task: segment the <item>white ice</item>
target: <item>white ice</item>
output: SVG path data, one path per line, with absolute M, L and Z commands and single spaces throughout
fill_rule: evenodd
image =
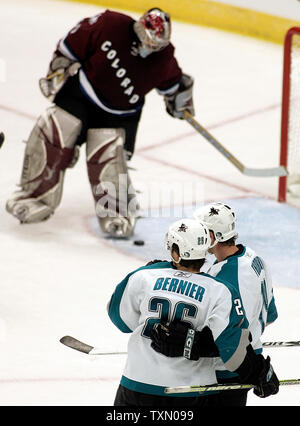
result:
M 67 173 L 62 201 L 54 216 L 44 223 L 32 225 L 21 225 L 5 211 L 5 202 L 19 181 L 24 149 L 23 141 L 27 138 L 36 118 L 49 104 L 39 91 L 37 81 L 47 70 L 49 60 L 58 40 L 82 18 L 100 12 L 99 7 L 55 0 L 0 0 L 0 130 L 5 132 L 6 140 L 1 150 L 0 217 L 1 245 L 0 324 L 0 405 L 112 405 L 125 361 L 125 355 L 97 356 L 91 357 L 63 346 L 58 339 L 67 334 L 108 351 L 126 351 L 127 335 L 122 335 L 112 324 L 106 314 L 106 305 L 116 285 L 128 273 L 153 258 L 153 247 L 161 254 L 162 243 L 166 229 L 156 219 L 153 230 L 158 237 L 151 245 L 142 229 L 142 221 L 138 224 L 146 243 L 140 253 L 132 252 L 132 241 L 123 248 L 103 238 L 95 228 L 94 208 L 86 171 L 84 146 L 78 165 Z M 185 203 L 189 207 L 195 200 L 187 188 L 197 187 L 197 203 L 212 200 L 231 201 L 242 214 L 240 238 L 259 243 L 260 254 L 267 258 L 274 271 L 274 292 L 279 313 L 279 319 L 265 330 L 264 340 L 299 340 L 299 269 L 296 256 L 300 254 L 299 231 L 299 208 L 279 205 L 276 201 L 277 178 L 252 178 L 244 176 L 238 171 L 184 121 L 173 119 L 166 114 L 161 97 L 154 92 L 148 96 L 139 131 L 132 166 L 137 170 L 131 172 L 134 185 L 143 192 L 140 196 L 142 208 L 147 211 L 167 206 L 161 200 L 148 197 L 150 184 L 165 188 L 176 186 L 175 206 L 182 206 L 181 196 L 186 196 Z M 195 77 L 195 94 L 196 118 L 248 167 L 270 167 L 278 165 L 279 151 L 282 56 L 282 46 L 217 30 L 173 22 L 173 37 L 177 57 L 183 70 Z M 300 378 L 299 348 L 266 349 L 280 379 Z M 300 405 L 300 386 L 286 386 L 277 395 L 261 400 L 249 392 L 248 405 Z M 283 223 L 278 217 L 279 213 L 286 219 Z

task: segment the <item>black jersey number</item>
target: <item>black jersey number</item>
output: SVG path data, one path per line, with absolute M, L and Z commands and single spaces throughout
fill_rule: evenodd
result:
M 156 323 L 165 322 L 170 322 L 175 320 L 188 322 L 187 319 L 190 318 L 195 318 L 197 313 L 197 306 L 183 302 L 179 302 L 175 305 L 174 310 L 172 315 L 172 305 L 169 299 L 159 297 L 155 297 L 149 300 L 149 312 L 158 314 L 158 316 L 152 317 L 147 318 L 142 333 L 142 337 L 150 338 L 151 332 L 153 328 Z

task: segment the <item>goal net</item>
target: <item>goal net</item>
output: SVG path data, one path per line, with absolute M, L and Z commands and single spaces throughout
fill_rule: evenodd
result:
M 279 183 L 278 200 L 282 202 L 286 201 L 288 197 L 300 197 L 300 27 L 293 27 L 287 33 L 285 38 L 284 49 L 283 83 L 282 96 L 281 137 L 280 165 L 286 167 L 289 173 L 288 177 L 283 177 L 279 178 Z

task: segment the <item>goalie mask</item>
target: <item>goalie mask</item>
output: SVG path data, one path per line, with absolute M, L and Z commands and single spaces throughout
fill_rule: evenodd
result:
M 147 11 L 138 21 L 134 23 L 134 29 L 141 43 L 139 49 L 139 53 L 142 57 L 146 57 L 150 54 L 161 50 L 167 46 L 170 42 L 171 28 L 170 15 L 158 8 L 154 8 Z
M 222 203 L 211 203 L 196 210 L 193 215 L 195 219 L 205 223 L 209 230 L 213 232 L 216 240 L 212 247 L 216 245 L 219 242 L 223 242 L 229 240 L 229 239 L 238 235 L 235 229 L 236 216 L 233 210 L 229 206 Z
M 191 218 L 187 218 L 174 222 L 169 228 L 165 240 L 165 246 L 167 250 L 171 251 L 173 243 L 177 245 L 179 249 L 179 260 L 175 263 L 179 263 L 181 259 L 187 260 L 204 259 L 211 245 L 211 240 L 207 226 L 199 221 Z

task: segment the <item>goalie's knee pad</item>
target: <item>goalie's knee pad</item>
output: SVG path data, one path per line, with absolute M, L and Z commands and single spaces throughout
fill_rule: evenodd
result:
M 6 204 L 7 211 L 19 219 L 21 223 L 27 223 L 38 222 L 47 219 L 55 210 L 60 202 L 62 194 L 65 169 L 74 165 L 78 157 L 79 148 L 75 147 L 76 140 L 80 132 L 82 124 L 80 120 L 57 106 L 53 106 L 48 108 L 44 114 L 39 118 L 30 135 L 26 145 L 25 151 L 20 185 L 21 189 L 13 194 Z
M 102 231 L 114 237 L 124 238 L 129 236 L 133 233 L 139 208 L 135 191 L 132 185 L 128 172 L 127 163 L 124 150 L 124 138 L 125 134 L 123 129 L 90 129 L 88 132 L 86 149 L 87 151 L 87 164 L 89 180 L 91 185 L 96 207 L 96 213 Z

